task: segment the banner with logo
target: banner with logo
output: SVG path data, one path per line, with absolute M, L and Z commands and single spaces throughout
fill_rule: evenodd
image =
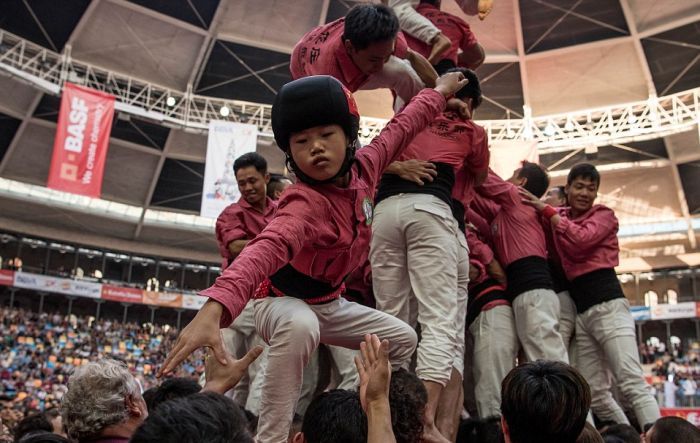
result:
M 491 143 L 489 148 L 490 152 L 490 166 L 492 170 L 498 174 L 501 178 L 506 179 L 512 176 L 514 171 L 521 167 L 521 162 L 525 160 L 536 163 L 539 161 L 539 158 L 536 141 L 498 140 Z
M 100 298 L 101 294 L 102 284 L 98 283 L 54 277 L 44 275 L 21 272 L 15 272 L 14 277 L 14 287 L 36 290 L 91 298 Z
M 178 293 L 165 292 L 143 291 L 143 303 L 147 304 L 160 306 L 165 307 L 169 307 L 180 308 L 182 305 L 182 294 Z
M 662 417 L 673 416 L 682 418 L 686 420 L 696 426 L 700 427 L 700 408 L 661 408 L 660 411 Z
M 199 310 L 204 304 L 208 299 L 208 297 L 201 296 L 197 295 L 184 294 L 182 301 L 182 307 L 186 309 L 195 310 Z
M 47 188 L 98 198 L 101 194 L 103 175 L 114 111 L 114 97 L 106 93 L 72 84 L 66 83 L 63 90 L 51 165 L 47 184 Z
M 102 287 L 101 298 L 112 301 L 128 303 L 142 303 L 143 299 L 143 292 L 141 289 L 103 285 Z
M 14 283 L 14 272 L 9 270 L 0 270 L 0 286 L 12 286 Z
M 694 318 L 696 315 L 696 302 L 682 302 L 684 303 L 672 304 L 659 304 L 651 307 L 651 318 L 654 320 L 688 318 Z
M 632 316 L 635 321 L 646 320 L 651 320 L 651 311 L 649 307 L 645 306 L 630 306 L 630 312 Z
M 217 218 L 225 207 L 238 200 L 240 196 L 233 168 L 234 161 L 243 154 L 256 151 L 258 130 L 256 125 L 213 120 L 209 124 L 206 161 L 200 214 L 204 217 Z

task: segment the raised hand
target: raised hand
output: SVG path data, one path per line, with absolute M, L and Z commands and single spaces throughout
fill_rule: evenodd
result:
M 205 377 L 206 383 L 203 390 L 216 392 L 222 394 L 235 387 L 247 371 L 248 367 L 263 353 L 263 346 L 255 346 L 246 353 L 247 354 L 237 361 L 232 355 L 226 353 L 225 357 L 228 364 L 222 365 L 217 358 L 213 358 L 208 354 L 205 360 Z
M 389 343 L 387 339 L 380 342 L 379 338 L 374 334 L 368 334 L 360 347 L 361 355 L 355 357 L 355 363 L 359 374 L 360 382 L 360 397 L 362 406 L 365 412 L 372 403 L 377 402 L 388 401 L 391 372 L 391 367 L 389 362 L 388 351 Z

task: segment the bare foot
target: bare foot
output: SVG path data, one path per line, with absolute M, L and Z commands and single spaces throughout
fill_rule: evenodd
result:
M 451 443 L 442 435 L 434 424 L 431 425 L 425 425 L 423 430 L 422 439 L 421 441 L 425 443 Z

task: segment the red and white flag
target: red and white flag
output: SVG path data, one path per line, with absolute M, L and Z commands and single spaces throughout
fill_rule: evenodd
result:
M 47 188 L 98 198 L 100 196 L 112 122 L 114 114 L 114 96 L 99 91 L 66 82 L 63 91 L 51 165 L 47 184 Z

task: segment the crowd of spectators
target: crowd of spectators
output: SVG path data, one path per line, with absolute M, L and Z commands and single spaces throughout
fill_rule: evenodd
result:
M 165 352 L 177 337 L 177 330 L 166 326 L 117 322 L 109 320 L 95 320 L 91 317 L 66 316 L 58 314 L 39 314 L 23 310 L 4 307 L 0 311 L 0 403 L 2 407 L 0 418 L 4 424 L 11 426 L 24 416 L 34 412 L 41 412 L 58 407 L 67 390 L 68 375 L 77 367 L 108 357 L 125 362 L 144 391 L 156 385 L 155 371 L 165 358 Z M 203 354 L 197 354 L 178 369 L 177 376 L 197 378 L 203 371 Z

